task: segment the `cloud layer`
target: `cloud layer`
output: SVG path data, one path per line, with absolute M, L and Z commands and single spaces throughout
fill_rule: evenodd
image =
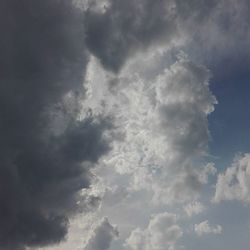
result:
M 181 237 L 185 242 L 187 224 L 194 224 L 195 216 L 204 221 L 194 226 L 194 231 L 200 236 L 204 234 L 222 234 L 222 225 L 211 226 L 202 216 L 209 216 L 211 186 L 209 177 L 218 173 L 211 159 L 208 148 L 210 137 L 208 117 L 213 111 L 217 101 L 210 88 L 212 74 L 208 68 L 199 62 L 208 63 L 219 77 L 232 74 L 236 70 L 235 61 L 247 68 L 249 60 L 244 61 L 240 55 L 247 57 L 249 40 L 248 21 L 249 2 L 243 0 L 236 4 L 235 1 L 179 0 L 99 0 L 45 0 L 41 2 L 10 0 L 0 3 L 0 27 L 3 38 L 0 44 L 0 150 L 0 250 L 19 250 L 42 247 L 61 242 L 67 234 L 70 218 L 77 212 L 85 232 L 82 236 L 84 250 L 115 249 L 149 250 L 178 249 Z M 240 201 L 249 204 L 249 154 L 239 156 L 230 167 L 218 175 L 213 205 L 223 201 Z M 227 56 L 232 59 L 222 64 Z M 109 220 L 115 223 L 118 227 L 111 225 Z

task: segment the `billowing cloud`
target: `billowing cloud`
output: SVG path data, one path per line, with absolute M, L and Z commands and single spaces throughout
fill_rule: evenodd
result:
M 250 154 L 245 154 L 240 156 L 236 157 L 232 165 L 226 169 L 224 173 L 219 173 L 216 185 L 216 189 L 215 194 L 213 200 L 214 202 L 229 201 L 237 200 L 246 203 L 250 203 Z
M 207 117 L 212 113 L 217 102 L 210 89 L 209 82 L 212 75 L 208 69 L 196 62 L 207 62 L 213 67 L 228 53 L 235 56 L 247 68 L 248 63 L 241 59 L 241 53 L 248 56 L 249 32 L 249 2 L 245 0 L 239 2 L 222 0 L 135 0 L 45 0 L 41 2 L 11 0 L 0 3 L 0 27 L 3 39 L 0 44 L 0 133 L 1 137 L 0 176 L 0 250 L 23 250 L 57 243 L 64 239 L 68 229 L 69 219 L 76 211 L 84 213 L 81 218 L 89 217 L 88 224 L 80 220 L 84 228 L 85 250 L 124 248 L 147 250 L 175 249 L 183 233 L 175 214 L 163 213 L 167 207 L 185 213 L 181 218 L 185 220 L 204 211 L 204 206 L 198 201 L 202 190 L 209 182 L 209 175 L 216 175 L 216 167 L 207 159 L 210 136 Z M 249 158 L 247 154 L 236 159 L 233 165 L 218 176 L 214 201 L 235 200 L 249 203 Z M 197 235 L 222 233 L 221 225 L 211 226 L 207 220 L 194 226 Z M 107 219 L 95 222 L 107 215 L 113 223 L 118 221 L 121 238 L 112 246 L 111 241 L 118 236 L 117 228 L 111 225 Z M 218 69 L 224 75 L 228 68 L 224 65 Z M 145 229 L 145 220 L 152 215 L 151 220 Z M 96 226 L 90 230 L 90 237 L 87 232 L 92 223 Z M 65 249 L 71 248 L 69 242 Z
M 103 218 L 99 223 L 94 229 L 90 236 L 90 237 L 87 242 L 83 249 L 86 250 L 108 250 L 113 239 L 118 237 L 119 233 L 118 234 L 118 229 L 110 224 L 107 218 Z
M 122 72 L 118 85 L 113 88 L 110 95 L 108 86 L 110 78 L 103 76 L 99 79 L 94 75 L 87 74 L 91 78 L 88 92 L 98 92 L 94 85 L 106 78 L 106 84 L 103 88 L 104 94 L 94 101 L 91 95 L 86 103 L 103 113 L 114 117 L 114 122 L 118 139 L 112 145 L 113 150 L 105 159 L 105 163 L 114 167 L 118 173 L 131 175 L 130 185 L 133 190 L 148 189 L 154 191 L 156 200 L 166 203 L 181 202 L 189 199 L 196 198 L 202 186 L 207 183 L 208 176 L 217 172 L 212 164 L 205 164 L 200 161 L 206 153 L 209 136 L 207 117 L 213 110 L 216 99 L 209 90 L 209 71 L 202 66 L 194 64 L 184 56 L 180 56 L 176 63 L 165 69 L 154 80 L 148 80 L 139 75 L 137 71 Z M 109 99 L 105 98 L 109 93 Z
M 0 123 L 1 148 L 0 165 L 0 249 L 22 249 L 26 246 L 40 246 L 61 241 L 67 232 L 68 215 L 77 209 L 78 191 L 89 186 L 91 178 L 90 169 L 109 148 L 103 136 L 103 131 L 109 127 L 108 123 L 101 118 L 90 116 L 84 120 L 78 120 L 79 101 L 84 95 L 83 83 L 88 56 L 85 49 L 83 19 L 82 14 L 74 8 L 70 1 L 61 1 L 45 0 L 40 2 L 11 0 L 0 2 L 0 30 L 3 38 L 0 47 L 0 112 L 1 116 Z
M 176 1 L 150 1 L 101 1 L 102 3 L 87 8 L 87 47 L 93 55 L 87 75 L 87 99 L 85 104 L 90 107 L 92 112 L 98 114 L 107 114 L 113 118 L 114 126 L 113 134 L 115 139 L 112 143 L 112 151 L 102 159 L 106 170 L 99 168 L 97 172 L 107 186 L 101 211 L 110 215 L 122 227 L 121 239 L 127 238 L 128 232 L 132 231 L 127 241 L 127 247 L 134 249 L 153 249 L 147 226 L 145 230 L 145 218 L 164 209 L 170 205 L 173 210 L 184 212 L 183 220 L 193 220 L 192 216 L 204 212 L 204 207 L 198 200 L 205 185 L 209 183 L 209 176 L 217 174 L 213 163 L 209 163 L 208 145 L 210 137 L 207 118 L 213 111 L 216 100 L 211 92 L 209 84 L 211 73 L 205 66 L 201 66 L 197 61 L 213 63 L 222 54 L 221 47 L 227 53 L 229 48 L 234 48 L 235 39 L 233 30 L 240 32 L 236 34 L 244 34 L 246 25 L 237 27 L 242 21 L 236 22 L 241 16 L 241 11 L 233 11 L 244 6 L 243 1 L 238 5 L 230 1 Z M 205 221 L 195 226 L 201 234 L 222 232 L 220 226 L 214 226 Z M 193 44 L 182 44 L 184 52 L 191 53 L 191 58 L 183 55 L 175 56 L 183 39 Z M 162 15 L 155 17 L 154 4 L 160 5 Z M 209 191 L 206 187 L 201 200 L 206 201 Z M 149 29 L 159 23 L 159 29 L 155 29 L 155 33 Z M 224 74 L 229 68 L 220 68 Z M 210 204 L 205 209 L 209 214 Z M 162 8 L 166 3 L 169 8 Z M 124 249 L 119 245 L 117 249 Z M 163 20 L 164 16 L 170 19 Z M 99 28 L 101 23 L 104 28 Z M 242 39 L 242 44 L 247 40 Z
M 87 92 L 84 106 L 89 107 L 94 114 L 104 114 L 113 118 L 114 129 L 112 131 L 115 139 L 112 143 L 112 150 L 101 159 L 105 167 L 97 167 L 95 174 L 101 178 L 105 192 L 100 211 L 104 214 L 108 214 L 122 230 L 120 239 L 124 239 L 135 228 L 129 241 L 139 249 L 145 249 L 145 240 L 143 227 L 145 223 L 145 219 L 167 205 L 175 206 L 181 204 L 182 210 L 186 203 L 195 202 L 189 210 L 189 215 L 199 213 L 203 208 L 197 200 L 201 193 L 202 189 L 209 181 L 209 176 L 217 173 L 213 163 L 207 163 L 204 159 L 207 155 L 208 143 L 210 138 L 207 117 L 213 111 L 216 100 L 209 88 L 210 73 L 207 68 L 193 62 L 183 53 L 179 53 L 174 57 L 175 63 L 168 62 L 149 77 L 145 69 L 150 69 L 153 60 L 162 60 L 168 52 L 158 50 L 154 52 L 148 52 L 143 57 L 139 55 L 133 59 L 123 68 L 118 76 L 104 70 L 96 58 L 92 57 L 86 74 Z
M 169 1 L 162 1 L 158 0 L 154 1 L 144 0 L 134 1 L 130 0 L 126 1 L 118 0 L 111 0 L 102 13 L 94 8 L 89 8 L 86 15 L 86 43 L 91 52 L 98 57 L 105 68 L 110 69 L 114 71 L 118 71 L 130 55 L 140 49 L 154 43 L 163 37 L 168 40 L 172 40 L 174 38 L 176 31 L 176 15 L 173 2 Z
M 174 44 L 178 44 L 182 38 L 181 31 L 189 29 L 184 25 L 190 19 L 201 23 L 216 5 L 216 1 L 199 1 L 195 0 L 187 2 L 183 0 L 157 0 L 153 1 L 147 0 L 139 0 L 135 1 L 131 0 L 124 1 L 120 0 L 111 0 L 109 1 L 89 1 L 92 3 L 86 9 L 86 43 L 91 52 L 99 59 L 104 67 L 115 72 L 119 71 L 130 56 L 151 46 L 155 46 L 161 44 L 167 45 Z
M 194 229 L 197 235 L 200 236 L 204 235 L 205 234 L 221 234 L 222 232 L 222 227 L 219 225 L 217 225 L 213 226 L 209 224 L 208 220 L 206 220 L 198 224 L 195 224 Z
M 176 215 L 168 213 L 161 213 L 163 214 L 158 214 L 153 217 L 150 221 L 147 228 L 144 231 L 138 228 L 134 230 L 126 241 L 126 245 L 129 249 L 136 250 L 164 250 L 166 249 L 171 250 L 175 249 L 178 240 L 183 234 L 181 229 L 176 223 L 177 220 Z

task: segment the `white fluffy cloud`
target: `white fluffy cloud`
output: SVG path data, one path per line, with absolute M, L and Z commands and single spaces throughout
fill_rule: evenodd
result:
M 217 202 L 229 200 L 236 200 L 248 203 L 250 202 L 250 154 L 246 154 L 241 156 L 236 157 L 232 165 L 223 173 L 219 174 L 218 179 L 216 185 L 216 189 L 213 201 Z
M 111 75 L 104 72 L 95 63 L 87 74 L 89 85 L 88 92 L 89 96 L 88 103 L 95 112 L 106 113 L 114 118 L 116 139 L 113 143 L 113 150 L 104 160 L 106 164 L 114 168 L 118 174 L 130 175 L 130 187 L 135 190 L 145 189 L 153 191 L 155 201 L 159 202 L 170 203 L 175 201 L 180 202 L 196 198 L 202 185 L 207 183 L 208 174 L 215 174 L 215 168 L 210 164 L 201 163 L 201 159 L 206 153 L 209 136 L 207 117 L 213 110 L 216 99 L 209 90 L 209 82 L 210 72 L 204 67 L 193 63 L 184 55 L 180 55 L 176 63 L 162 71 L 155 79 L 149 79 L 134 69 L 129 68 L 121 73 L 120 78 L 113 79 Z M 100 82 L 104 83 L 101 88 L 94 87 Z M 95 90 L 95 100 L 90 96 Z
M 108 250 L 113 239 L 117 237 L 118 237 L 119 234 L 117 229 L 116 227 L 111 225 L 108 220 L 107 218 L 103 218 L 99 223 L 94 229 L 87 242 L 83 249 L 86 250 Z
M 194 201 L 188 204 L 184 207 L 184 210 L 189 217 L 193 216 L 191 215 L 196 215 L 201 213 L 205 210 L 205 206 L 201 203 L 198 201 Z
M 222 227 L 219 225 L 217 225 L 213 226 L 209 224 L 208 220 L 206 220 L 198 224 L 195 224 L 194 229 L 197 235 L 200 236 L 204 235 L 205 234 L 221 234 L 222 232 Z
M 144 231 L 138 228 L 134 230 L 126 241 L 126 245 L 129 249 L 136 250 L 171 250 L 176 249 L 176 244 L 178 240 L 183 234 L 181 228 L 176 223 L 176 215 L 168 213 L 161 213 L 163 214 L 158 214 L 153 217 L 150 221 L 147 228 Z

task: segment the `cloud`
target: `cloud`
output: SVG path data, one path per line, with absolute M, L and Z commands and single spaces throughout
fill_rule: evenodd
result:
M 107 218 L 103 218 L 95 228 L 91 234 L 91 235 L 83 249 L 86 250 L 108 250 L 113 239 L 117 238 L 119 234 L 117 228 L 111 225 L 108 220 Z
M 156 203 L 175 204 L 180 204 L 188 202 L 195 199 L 198 199 L 201 193 L 202 188 L 208 183 L 208 179 L 210 175 L 214 175 L 216 172 L 216 168 L 209 164 L 208 165 L 202 166 L 195 168 L 191 168 L 186 165 L 187 169 L 181 169 L 176 173 L 172 176 L 172 180 L 168 179 L 169 183 L 164 185 L 164 179 L 160 179 L 160 182 L 156 186 L 154 200 Z
M 208 8 L 208 13 L 205 17 L 203 22 L 198 22 L 192 19 L 185 23 L 189 28 L 186 27 L 182 29 L 187 31 L 186 35 L 190 39 L 186 39 L 186 44 L 184 45 L 187 49 L 190 56 L 197 59 L 207 65 L 213 72 L 216 79 L 215 79 L 218 84 L 231 80 L 237 70 L 247 72 L 247 68 L 249 67 L 249 49 L 250 33 L 248 28 L 249 18 L 248 12 L 250 8 L 249 1 L 243 0 L 236 2 L 232 0 L 218 0 L 214 6 L 213 5 Z M 196 30 L 195 34 L 187 32 L 191 30 Z M 207 3 L 203 6 L 208 6 L 208 0 Z
M 91 57 L 86 76 L 87 97 L 84 101 L 84 106 L 90 108 L 94 114 L 104 114 L 111 117 L 114 125 L 112 132 L 115 139 L 111 142 L 112 150 L 102 158 L 103 167 L 95 168 L 95 174 L 100 177 L 104 185 L 105 194 L 100 209 L 101 214 L 109 216 L 120 228 L 120 241 L 113 248 L 123 249 L 121 245 L 132 228 L 136 228 L 127 240 L 127 247 L 134 249 L 153 249 L 144 227 L 146 218 L 155 213 L 161 212 L 166 206 L 177 207 L 183 211 L 183 206 L 198 199 L 204 187 L 209 181 L 209 176 L 216 173 L 215 165 L 206 162 L 208 144 L 210 137 L 207 118 L 209 114 L 213 112 L 216 99 L 209 89 L 210 73 L 207 68 L 193 62 L 183 53 L 179 53 L 172 58 L 175 62 L 168 61 L 165 65 L 161 66 L 153 76 L 149 77 L 142 68 L 150 69 L 150 65 L 157 61 L 163 61 L 168 52 L 157 50 L 137 56 L 129 61 L 117 76 L 102 68 L 96 57 Z M 189 212 L 190 216 L 199 213 L 202 208 L 198 202 L 190 205 Z
M 116 72 L 120 70 L 128 58 L 139 51 L 145 51 L 146 48 L 160 44 L 169 45 L 175 45 L 180 43 L 182 39 L 182 32 L 186 35 L 189 28 L 184 25 L 190 19 L 197 23 L 202 23 L 211 11 L 216 6 L 215 1 L 199 1 L 195 0 L 186 2 L 182 0 L 158 0 L 154 1 L 146 0 L 141 0 L 135 1 L 129 0 L 125 2 L 121 0 L 112 0 L 108 1 L 92 1 L 87 8 L 85 3 L 86 15 L 85 21 L 86 23 L 86 43 L 89 49 L 101 62 L 106 69 Z
M 176 215 L 168 213 L 161 213 L 163 214 L 158 214 L 153 217 L 150 221 L 147 228 L 144 231 L 138 228 L 133 231 L 132 232 L 129 237 L 126 241 L 126 245 L 129 249 L 136 250 L 164 250 L 166 249 L 171 250 L 176 249 L 176 244 L 179 239 L 183 234 L 181 229 L 176 223 L 177 220 Z
M 230 201 L 234 200 L 246 203 L 250 203 L 250 154 L 244 154 L 236 157 L 232 165 L 226 169 L 224 173 L 219 173 L 217 181 L 215 194 L 213 198 L 213 202 Z
M 22 250 L 27 246 L 41 246 L 61 241 L 67 232 L 68 216 L 77 210 L 77 202 L 80 190 L 89 186 L 91 178 L 90 170 L 109 149 L 108 143 L 103 136 L 103 132 L 109 128 L 108 122 L 100 117 L 89 116 L 84 121 L 78 118 L 80 100 L 84 95 L 83 84 L 86 66 L 88 59 L 84 43 L 83 15 L 68 1 L 57 1 L 45 0 L 40 2 L 11 0 L 0 3 L 0 28 L 3 38 L 0 47 L 0 112 L 1 116 L 0 123 L 1 149 L 0 166 L 0 249 Z
M 115 168 L 118 174 L 131 175 L 129 186 L 135 190 L 147 189 L 155 192 L 155 200 L 166 203 L 181 202 L 197 197 L 202 186 L 207 183 L 208 176 L 216 171 L 212 164 L 204 164 L 201 160 L 206 154 L 209 136 L 207 117 L 213 110 L 216 100 L 209 89 L 209 71 L 204 67 L 193 63 L 184 55 L 180 55 L 179 59 L 172 65 L 161 72 L 156 78 L 148 80 L 139 75 L 136 69 L 121 72 L 117 85 L 109 92 L 108 87 L 103 87 L 104 94 L 93 104 L 92 98 L 86 101 L 98 111 L 112 116 L 118 139 L 113 142 L 112 151 L 105 158 L 105 163 Z M 98 78 L 94 76 L 89 82 L 94 82 L 90 88 L 96 89 L 95 85 L 105 77 Z M 110 77 L 106 76 L 107 83 Z M 105 98 L 108 94 L 109 98 Z M 98 102 L 104 105 L 97 104 Z
M 209 88 L 210 70 L 194 62 L 183 53 L 175 55 L 181 46 L 195 58 L 204 57 L 208 54 L 214 58 L 230 51 L 235 51 L 235 36 L 245 46 L 237 46 L 246 49 L 250 37 L 247 31 L 249 4 L 244 0 L 237 4 L 233 1 L 167 0 L 124 0 L 81 1 L 75 0 L 81 8 L 77 8 L 68 0 L 47 0 L 35 4 L 30 0 L 23 2 L 11 0 L 6 3 L 0 3 L 0 27 L 3 37 L 0 47 L 0 114 L 1 155 L 0 160 L 0 249 L 23 250 L 28 246 L 35 247 L 60 242 L 66 235 L 70 216 L 77 211 L 88 212 L 100 205 L 101 212 L 119 208 L 124 204 L 124 211 L 129 205 L 130 213 L 137 206 L 148 205 L 147 216 L 160 206 L 189 203 L 183 208 L 189 217 L 204 210 L 203 205 L 195 200 L 199 197 L 203 186 L 207 184 L 209 176 L 217 173 L 214 164 L 205 162 L 210 138 L 207 116 L 213 111 L 216 100 Z M 133 249 L 163 249 L 163 240 L 167 241 L 167 247 L 172 250 L 183 233 L 172 214 L 159 214 L 153 217 L 145 230 L 136 228 L 126 242 Z M 249 202 L 248 173 L 248 160 L 240 160 L 219 176 L 214 201 L 235 200 Z M 117 236 L 117 230 L 105 218 L 94 230 L 87 244 L 87 249 L 109 247 L 111 240 Z M 93 177 L 93 167 L 97 165 L 104 184 L 97 193 L 80 192 L 89 187 Z M 196 226 L 205 232 L 221 229 L 211 227 L 207 222 Z M 112 141 L 107 136 L 107 129 L 111 133 Z M 161 220 L 167 230 L 162 230 Z M 130 226 L 135 224 L 130 218 Z M 243 39 L 247 32 L 248 37 Z
M 128 196 L 128 192 L 124 187 L 120 186 L 112 186 L 112 188 L 106 188 L 106 191 L 103 198 L 103 202 L 105 202 L 105 204 L 111 206 L 115 206 L 115 205 L 120 203 L 121 202 Z
M 184 208 L 184 210 L 189 217 L 193 216 L 191 215 L 196 215 L 201 213 L 205 210 L 205 206 L 201 203 L 197 201 L 194 201 L 194 202 L 187 204 Z
M 194 229 L 197 235 L 200 236 L 204 235 L 205 234 L 221 234 L 222 232 L 222 227 L 220 225 L 212 226 L 209 224 L 208 220 L 206 220 L 204 221 L 199 224 L 195 224 L 195 225 Z
M 135 52 L 155 43 L 164 38 L 167 41 L 171 41 L 176 35 L 177 29 L 175 8 L 173 1 L 164 1 L 158 0 L 154 1 L 146 0 L 132 1 L 112 0 L 105 6 L 103 11 L 97 11 L 95 1 L 86 12 L 86 16 L 85 20 L 86 24 L 86 43 L 91 52 L 92 53 L 99 58 L 104 67 L 115 72 L 119 71 L 129 56 Z
M 208 149 L 208 144 L 210 137 L 207 118 L 213 111 L 216 100 L 210 90 L 209 84 L 211 73 L 207 68 L 196 63 L 188 58 L 195 58 L 203 62 L 212 58 L 210 66 L 221 56 L 223 47 L 223 53 L 229 53 L 238 36 L 232 36 L 242 28 L 240 21 L 235 22 L 240 16 L 240 11 L 234 12 L 233 4 L 238 8 L 243 3 L 235 4 L 231 1 L 171 1 L 174 16 L 169 22 L 174 28 L 173 33 L 153 37 L 151 33 L 147 30 L 148 40 L 140 39 L 140 25 L 134 34 L 133 26 L 141 17 L 137 7 L 142 3 L 145 15 L 154 16 L 153 11 L 147 11 L 147 1 L 126 2 L 112 1 L 105 3 L 105 7 L 93 6 L 87 10 L 88 28 L 88 48 L 95 57 L 91 59 L 91 69 L 88 75 L 88 93 L 92 97 L 88 100 L 93 113 L 106 113 L 114 117 L 115 129 L 114 133 L 116 139 L 112 143 L 112 152 L 104 157 L 105 170 L 98 172 L 108 184 L 106 199 L 111 202 L 102 203 L 103 211 L 107 212 L 116 219 L 122 227 L 135 227 L 129 243 L 135 249 L 146 249 L 147 242 L 145 230 L 141 229 L 145 224 L 145 218 L 155 211 L 159 212 L 165 204 L 170 205 L 181 203 L 183 209 L 183 202 L 188 217 L 199 213 L 204 209 L 203 205 L 195 200 L 201 195 L 201 191 L 209 181 L 209 176 L 215 174 L 216 170 L 213 164 L 207 163 Z M 181 38 L 191 39 L 194 52 L 190 57 L 183 55 L 176 59 L 174 55 L 170 60 L 169 56 L 179 48 L 170 49 L 181 32 Z M 117 185 L 125 186 L 129 194 L 124 203 L 124 192 L 112 192 Z M 189 44 L 183 44 L 183 50 L 190 52 Z M 165 51 L 157 46 L 165 40 Z M 217 70 L 227 74 L 225 65 Z M 110 203 L 115 204 L 117 212 L 110 208 Z M 219 228 L 208 224 L 211 230 Z M 101 69 L 99 62 L 107 70 Z M 99 27 L 102 22 L 104 29 Z M 167 31 L 158 29 L 161 33 Z M 228 24 L 228 17 L 232 18 Z M 120 73 L 115 75 L 111 71 Z M 230 10 L 226 8 L 229 3 Z M 206 200 L 207 190 L 204 195 Z

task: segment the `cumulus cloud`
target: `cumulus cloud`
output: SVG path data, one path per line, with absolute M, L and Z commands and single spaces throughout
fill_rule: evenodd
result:
M 91 234 L 90 237 L 87 242 L 83 249 L 86 250 L 108 250 L 113 239 L 117 238 L 119 234 L 117 229 L 116 227 L 111 225 L 108 220 L 107 218 L 103 218 L 95 228 Z
M 209 224 L 208 220 L 206 220 L 198 224 L 195 224 L 194 229 L 197 235 L 200 236 L 204 235 L 205 234 L 221 234 L 222 232 L 222 227 L 219 225 L 217 225 L 213 226 Z
M 198 201 L 194 201 L 194 202 L 187 204 L 184 208 L 184 210 L 189 217 L 193 216 L 191 215 L 196 215 L 201 213 L 205 210 L 205 206 L 201 203 Z
M 142 58 L 139 54 L 123 68 L 118 77 L 102 68 L 96 58 L 91 57 L 86 76 L 87 97 L 84 101 L 84 106 L 89 107 L 94 114 L 105 114 L 113 118 L 114 129 L 112 131 L 115 139 L 112 143 L 112 150 L 102 158 L 105 168 L 98 168 L 96 174 L 100 176 L 107 186 L 103 201 L 101 205 L 101 211 L 108 214 L 122 228 L 121 239 L 125 238 L 132 227 L 136 228 L 127 240 L 127 247 L 134 249 L 152 249 L 152 241 L 143 228 L 146 218 L 167 205 L 182 205 L 197 200 L 201 193 L 202 188 L 209 182 L 209 176 L 216 174 L 216 169 L 212 163 L 207 163 L 204 159 L 207 154 L 207 148 L 210 137 L 207 118 L 209 114 L 213 111 L 216 100 L 209 88 L 210 73 L 207 68 L 193 62 L 183 53 L 175 55 L 174 62 L 168 62 L 154 74 L 149 77 L 142 68 L 150 68 L 153 60 L 163 60 L 166 52 L 158 50 L 154 52 L 148 52 Z M 200 212 L 204 208 L 198 202 L 187 209 L 190 216 Z
M 68 216 L 77 209 L 78 191 L 89 186 L 91 178 L 90 170 L 100 157 L 108 151 L 109 147 L 103 136 L 103 131 L 109 127 L 108 123 L 101 118 L 90 116 L 82 121 L 78 119 L 79 101 L 84 95 L 83 84 L 86 66 L 88 59 L 84 43 L 84 31 L 82 14 L 74 7 L 70 1 L 61 1 L 47 0 L 39 2 L 11 0 L 0 2 L 0 28 L 3 38 L 0 47 L 0 111 L 1 115 L 0 128 L 1 141 L 0 146 L 1 151 L 0 164 L 0 249 L 22 249 L 28 246 L 40 246 L 61 241 L 67 232 Z
M 198 199 L 203 186 L 209 182 L 209 176 L 217 173 L 214 165 L 206 162 L 208 143 L 210 138 L 207 117 L 213 111 L 216 100 L 209 88 L 210 74 L 209 70 L 205 67 L 193 62 L 185 55 L 169 59 L 171 44 L 177 43 L 175 39 L 180 35 L 192 43 L 191 47 L 184 45 L 184 50 L 189 52 L 190 47 L 193 49 L 192 57 L 204 59 L 204 54 L 211 56 L 212 60 L 221 54 L 216 52 L 225 45 L 230 48 L 234 32 L 240 22 L 233 22 L 240 17 L 240 11 L 233 12 L 236 8 L 230 8 L 239 6 L 231 1 L 178 1 L 171 1 L 152 2 L 146 1 L 102 1 L 87 8 L 87 44 L 89 51 L 96 57 L 91 59 L 91 64 L 87 73 L 88 85 L 86 106 L 90 106 L 93 113 L 104 113 L 112 116 L 115 126 L 114 135 L 116 140 L 112 142 L 112 151 L 103 159 L 107 172 L 99 171 L 107 181 L 106 206 L 104 211 L 113 212 L 106 207 L 112 204 L 122 203 L 125 193 L 112 190 L 118 184 L 127 187 L 128 199 L 131 204 L 118 205 L 126 219 L 133 213 L 132 218 L 142 217 L 140 208 L 145 206 L 146 213 L 152 213 L 153 206 L 158 207 L 167 204 L 185 203 L 184 211 L 190 217 L 203 211 L 204 207 L 200 202 L 191 202 Z M 136 249 L 144 249 L 149 245 L 145 231 L 137 227 L 127 241 L 127 245 Z M 160 6 L 162 15 L 156 18 L 154 4 Z M 211 232 L 220 231 L 220 227 L 208 225 L 209 229 L 203 229 Z M 137 221 L 131 220 L 122 224 L 136 226 Z M 159 29 L 155 29 L 155 33 L 151 31 L 151 27 L 155 28 L 155 24 L 160 24 Z M 159 49 L 158 45 L 165 42 L 165 50 Z M 166 9 L 162 8 L 166 3 L 170 7 Z M 153 49 L 152 56 L 146 57 L 151 53 L 149 49 Z M 230 10 L 225 7 L 228 2 Z M 104 29 L 99 28 L 102 22 Z M 129 205 L 131 210 L 125 211 Z M 133 61 L 134 55 L 138 60 Z M 120 217 L 115 213 L 114 218 Z M 136 52 L 143 51 L 143 55 Z M 152 27 L 147 23 L 152 22 Z M 111 72 L 120 73 L 116 75 Z M 223 66 L 223 70 L 228 69 Z M 147 201 L 143 200 L 147 196 Z
M 229 201 L 235 200 L 240 201 L 245 203 L 249 203 L 250 201 L 250 154 L 245 154 L 240 156 L 236 157 L 232 165 L 226 169 L 224 173 L 219 173 L 217 181 L 215 194 L 213 200 L 214 202 Z
M 86 103 L 103 113 L 113 115 L 118 139 L 112 143 L 112 151 L 105 159 L 105 163 L 114 167 L 119 174 L 131 175 L 130 185 L 134 190 L 147 189 L 155 191 L 155 200 L 167 202 L 181 202 L 187 199 L 196 198 L 201 187 L 207 183 L 208 176 L 217 172 L 212 164 L 205 164 L 200 161 L 206 153 L 209 136 L 207 117 L 213 110 L 216 100 L 209 89 L 209 81 L 210 73 L 205 67 L 192 63 L 185 55 L 181 55 L 176 63 L 162 71 L 160 75 L 150 80 L 143 78 L 136 70 L 122 72 L 117 84 L 112 90 L 110 95 L 109 78 L 104 72 L 100 80 L 93 74 L 87 73 L 89 85 L 88 93 L 93 92 L 98 93 L 95 85 L 106 78 L 106 84 L 103 88 L 103 94 L 97 99 L 93 100 L 92 94 L 86 99 Z M 97 72 L 98 66 L 96 68 L 93 72 Z M 108 94 L 109 98 L 105 99 Z
M 144 231 L 138 228 L 133 231 L 132 232 L 129 237 L 126 241 L 126 245 L 129 249 L 136 250 L 166 250 L 164 249 L 172 250 L 177 248 L 177 242 L 182 235 L 183 234 L 181 228 L 176 224 L 177 218 L 175 214 L 167 213 L 161 213 L 163 214 L 158 214 L 154 216 L 150 221 L 147 228 Z
M 157 185 L 156 190 L 154 198 L 156 201 L 168 204 L 175 204 L 189 202 L 194 199 L 198 199 L 203 186 L 208 183 L 208 179 L 210 175 L 215 175 L 216 171 L 215 167 L 209 164 L 205 166 L 199 166 L 202 168 L 196 168 L 191 169 L 186 165 L 187 169 L 182 169 L 173 175 L 172 180 L 168 179 L 169 183 L 165 185 L 162 179 Z M 209 169 L 209 171 L 206 170 Z

